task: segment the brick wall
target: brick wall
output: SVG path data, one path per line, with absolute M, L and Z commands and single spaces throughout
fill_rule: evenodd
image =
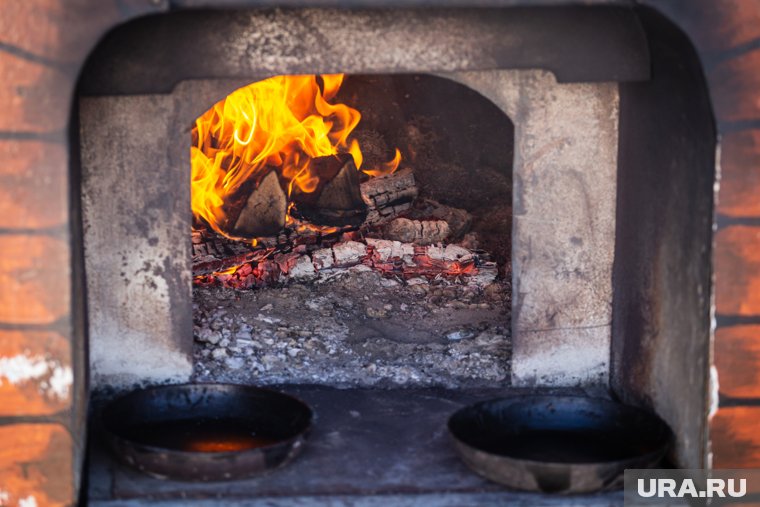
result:
M 710 429 L 714 466 L 719 468 L 742 467 L 760 467 L 760 0 L 737 0 L 705 1 L 679 0 L 671 3 L 651 1 L 688 33 L 701 56 L 709 86 L 721 142 L 720 165 L 722 176 L 716 205 L 717 231 L 714 238 L 714 290 L 717 326 L 714 345 L 714 359 L 718 374 L 720 393 L 719 410 L 711 420 Z
M 24 0 L 2 2 L 0 20 L 0 218 L 0 506 L 59 506 L 75 504 L 83 443 L 84 371 L 80 366 L 85 358 L 80 309 L 74 296 L 77 286 L 71 275 L 77 261 L 72 241 L 68 140 L 70 106 L 78 72 L 86 56 L 104 30 L 127 18 L 158 7 L 147 1 Z
M 84 350 L 74 272 L 79 269 L 76 248 L 72 248 L 72 205 L 69 201 L 68 127 L 73 88 L 84 59 L 103 32 L 130 17 L 166 8 L 166 0 L 27 0 L 3 2 L 0 20 L 0 176 L 0 444 L 0 505 L 66 506 L 75 502 L 82 445 L 85 384 L 82 365 Z M 721 161 L 723 176 L 717 209 L 719 229 L 715 238 L 715 292 L 718 326 L 715 345 L 715 359 L 721 382 L 721 407 L 711 424 L 715 466 L 760 466 L 760 328 L 760 0 L 648 0 L 649 4 L 661 9 L 692 37 L 704 61 L 722 140 Z

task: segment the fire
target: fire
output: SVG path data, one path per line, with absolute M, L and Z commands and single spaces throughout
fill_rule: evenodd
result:
M 359 143 L 349 137 L 361 119 L 360 112 L 344 104 L 329 103 L 339 91 L 344 78 L 342 74 L 335 75 L 277 76 L 251 84 L 234 92 L 218 103 L 196 120 L 191 149 L 192 183 L 192 211 L 197 220 L 204 221 L 217 232 L 229 237 L 227 221 L 224 205 L 244 183 L 262 177 L 274 167 L 289 197 L 297 187 L 300 192 L 311 193 L 317 188 L 318 176 L 310 171 L 310 161 L 314 158 L 348 152 L 352 156 L 357 169 L 372 177 L 396 171 L 402 156 L 397 149 L 394 159 L 378 168 L 361 169 L 363 158 Z

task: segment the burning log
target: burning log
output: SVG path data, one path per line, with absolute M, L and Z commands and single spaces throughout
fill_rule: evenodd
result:
M 286 196 L 280 185 L 277 173 L 273 170 L 267 174 L 244 200 L 240 199 L 235 201 L 244 203 L 235 216 L 234 209 L 229 211 L 230 223 L 235 223 L 231 231 L 234 235 L 251 238 L 276 235 L 284 228 L 288 202 Z
M 273 237 L 258 237 L 256 242 L 245 242 L 233 240 L 219 235 L 209 230 L 193 231 L 192 236 L 193 245 L 192 270 L 193 276 L 205 275 L 226 270 L 250 261 L 267 257 L 293 253 L 302 254 L 326 247 L 345 239 L 347 228 L 318 228 L 310 227 L 294 219 L 292 223 L 288 223 L 281 233 Z M 359 232 L 354 231 L 357 236 L 361 236 Z
M 366 214 L 366 207 L 360 193 L 360 175 L 350 154 L 314 158 L 311 162 L 310 173 L 319 177 L 317 188 L 311 193 L 296 191 L 293 196 L 293 200 L 296 204 L 298 213 L 311 222 L 322 225 L 351 225 L 358 226 L 363 222 Z
M 327 181 L 319 196 L 316 204 L 319 209 L 324 210 L 336 210 L 340 211 L 363 210 L 365 206 L 359 190 L 360 185 L 359 172 L 354 163 L 353 158 L 349 155 L 345 155 L 341 157 L 325 157 L 313 160 L 312 164 L 319 164 L 323 159 L 336 160 L 342 164 L 336 175 Z
M 368 209 L 368 213 L 364 223 L 368 225 L 376 225 L 384 223 L 396 217 L 401 213 L 411 208 L 412 203 L 418 197 L 418 191 L 412 170 L 409 168 L 405 168 L 388 175 L 373 178 L 360 185 L 361 196 Z
M 470 229 L 472 222 L 472 216 L 465 210 L 444 205 L 436 201 L 429 199 L 420 199 L 414 202 L 414 207 L 407 215 L 408 218 L 421 221 L 443 221 L 448 225 L 450 234 L 447 239 L 450 241 L 460 241 Z
M 306 254 L 292 253 L 279 256 L 275 256 L 275 262 L 277 262 L 283 275 L 291 279 L 298 281 L 306 281 L 314 279 L 318 276 L 317 272 L 311 258 Z
M 192 247 L 193 251 L 192 266 L 193 275 L 203 275 L 215 272 L 220 272 L 234 268 L 248 262 L 255 261 L 268 255 L 268 250 L 251 248 L 251 244 L 230 240 L 204 230 L 192 232 Z
M 359 184 L 358 172 L 350 155 L 323 157 L 312 161 L 320 182 L 314 192 L 295 191 L 293 197 L 300 216 L 309 212 L 318 214 L 367 211 L 367 217 L 360 226 L 326 227 L 293 217 L 284 225 L 270 221 L 274 235 L 266 238 L 260 237 L 255 244 L 232 241 L 207 232 L 194 239 L 193 275 L 196 285 L 219 284 L 233 288 L 259 287 L 293 280 L 306 281 L 325 277 L 361 265 L 397 279 L 426 278 L 468 279 L 480 286 L 496 277 L 496 266 L 483 255 L 456 245 L 437 246 L 467 232 L 471 219 L 466 211 L 444 206 L 434 201 L 424 200 L 414 203 L 418 193 L 412 170 L 406 169 Z M 276 176 L 270 172 L 250 196 L 244 209 L 255 210 L 262 199 L 254 198 L 259 192 L 283 195 Z M 277 203 L 284 217 L 286 205 Z
M 413 220 L 406 218 L 396 218 L 390 222 L 385 229 L 384 236 L 386 239 L 408 243 L 413 243 L 419 245 L 429 245 L 442 242 L 448 238 L 450 234 L 450 229 L 448 223 L 443 220 Z
M 387 277 L 404 280 L 419 279 L 447 279 L 453 282 L 484 287 L 494 281 L 498 273 L 496 265 L 483 254 L 456 245 L 438 246 L 420 246 L 388 240 L 368 238 L 363 242 L 349 240 L 310 252 L 293 252 L 286 254 L 276 254 L 272 257 L 261 256 L 256 260 L 249 261 L 233 270 L 202 275 L 195 274 L 194 283 L 203 286 L 219 284 L 229 288 L 244 289 L 252 287 L 262 287 L 292 281 L 306 281 L 332 275 L 343 270 L 354 269 L 360 265 L 379 272 Z

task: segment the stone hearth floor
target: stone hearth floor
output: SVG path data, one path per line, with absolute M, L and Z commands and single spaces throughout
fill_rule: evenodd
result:
M 509 384 L 511 348 L 511 284 L 502 280 L 484 287 L 453 284 L 443 280 L 412 285 L 383 277 L 376 272 L 346 270 L 333 278 L 312 283 L 294 283 L 284 287 L 272 287 L 243 291 L 215 287 L 194 289 L 194 380 L 202 382 L 236 382 L 264 384 L 294 383 L 328 385 L 345 388 L 354 387 L 390 388 L 440 386 L 456 389 L 504 386 Z
M 106 452 L 97 436 L 97 422 L 92 424 L 88 476 L 89 480 L 88 505 L 95 507 L 134 507 L 146 505 L 178 506 L 317 507 L 410 507 L 575 506 L 594 507 L 623 505 L 620 492 L 578 496 L 553 496 L 514 492 L 480 478 L 462 464 L 453 450 L 446 427 L 447 418 L 460 407 L 474 402 L 504 395 L 527 393 L 524 389 L 485 389 L 452 391 L 431 388 L 395 390 L 349 389 L 344 390 L 315 386 L 282 386 L 281 390 L 297 396 L 311 406 L 316 415 L 310 438 L 303 453 L 290 465 L 258 478 L 231 482 L 197 483 L 159 480 L 141 474 L 118 463 Z

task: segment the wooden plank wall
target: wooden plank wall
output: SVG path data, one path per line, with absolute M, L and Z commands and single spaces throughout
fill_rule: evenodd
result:
M 71 274 L 77 260 L 72 242 L 68 134 L 72 96 L 78 72 L 91 48 L 106 30 L 131 17 L 168 8 L 165 0 L 4 0 L 0 20 L 0 228 L 0 480 L 0 505 L 36 504 L 40 507 L 75 504 L 83 430 L 81 411 L 85 386 L 81 365 L 85 343 L 75 323 L 79 311 Z M 718 326 L 715 345 L 715 359 L 720 378 L 721 407 L 711 424 L 712 448 L 716 467 L 760 467 L 760 199 L 760 0 L 649 0 L 689 34 L 703 58 L 722 140 L 722 181 L 717 208 L 719 228 L 715 238 L 715 292 Z

